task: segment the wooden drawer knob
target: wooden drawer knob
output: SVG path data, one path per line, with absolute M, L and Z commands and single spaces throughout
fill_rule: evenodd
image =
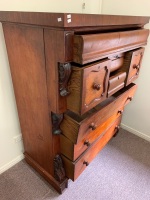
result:
M 133 97 L 130 97 L 130 96 L 126 99 L 132 101 Z
M 87 166 L 90 164 L 86 161 L 84 161 L 83 164 L 85 164 Z
M 101 86 L 102 85 L 94 83 L 93 88 L 93 89 L 98 90 L 100 90 Z
M 121 126 L 116 125 L 115 130 L 115 135 L 114 133 L 113 137 L 116 137 L 119 131 L 120 127 Z
M 89 145 L 90 147 L 90 142 L 89 141 L 85 141 L 84 144 L 85 145 L 88 147 Z
M 118 113 L 118 114 L 122 114 L 123 112 L 123 110 L 119 110 Z
M 133 67 L 135 69 L 139 69 L 139 65 L 134 64 Z
M 91 123 L 89 127 L 90 128 L 93 130 L 97 129 L 96 128 L 96 125 L 93 123 Z

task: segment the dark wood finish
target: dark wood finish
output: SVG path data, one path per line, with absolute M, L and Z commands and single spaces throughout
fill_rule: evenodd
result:
M 96 156 L 100 151 L 112 137 L 116 132 L 116 126 L 118 126 L 120 124 L 121 118 L 118 118 L 114 123 L 105 133 L 102 137 L 98 138 L 95 143 L 92 144 L 90 148 L 86 151 L 74 162 L 72 162 L 64 156 L 62 155 L 63 162 L 66 170 L 66 176 L 74 181 L 79 177 L 79 176 L 91 162 Z
M 136 79 L 138 78 L 141 65 L 144 52 L 144 48 L 140 48 L 140 49 L 130 51 L 126 53 L 125 54 L 124 64 L 123 67 L 124 69 L 127 73 L 126 85 L 128 85 Z
M 110 61 L 109 60 L 105 60 L 80 68 L 82 67 L 73 66 L 71 75 L 70 80 L 68 83 L 68 90 L 70 93 L 67 97 L 67 108 L 72 111 L 79 114 L 83 114 L 101 102 L 105 99 L 106 99 L 107 93 L 108 82 Z M 73 105 L 72 101 L 73 102 L 75 103 Z
M 118 71 L 116 72 L 110 77 L 108 87 L 108 97 L 109 97 L 124 87 L 126 78 L 126 72 L 119 71 L 118 73 Z
M 90 147 L 95 140 L 101 135 L 102 138 L 104 132 L 111 126 L 122 113 L 118 112 L 117 112 L 115 113 L 103 123 L 95 129 L 95 130 L 91 132 L 87 135 L 80 141 L 76 144 L 75 144 L 69 139 L 62 134 L 61 133 L 60 139 L 61 153 L 66 156 L 66 157 L 72 161 L 75 161 L 86 149 Z M 118 107 L 118 111 L 124 109 L 124 107 L 120 107 L 119 109 Z
M 52 160 L 52 136 L 50 133 L 52 128 L 50 123 L 49 116 L 47 94 L 46 76 L 45 67 L 44 45 L 43 40 L 43 30 L 40 28 L 31 27 L 27 27 L 19 25 L 9 24 L 4 24 L 3 27 L 9 60 L 12 78 L 16 100 L 19 117 L 24 144 L 25 152 L 30 156 L 43 168 L 49 173 L 53 173 L 53 170 L 50 164 Z
M 54 175 L 55 179 L 59 182 L 62 182 L 65 178 L 65 171 L 63 165 L 62 160 L 60 155 L 56 155 L 54 159 Z
M 9 22 L 26 24 L 42 26 L 59 27 L 81 27 L 86 26 L 88 27 L 93 26 L 102 26 L 106 27 L 115 26 L 125 26 L 127 29 L 128 25 L 130 27 L 141 27 L 147 23 L 149 22 L 149 17 L 135 16 L 129 16 L 101 15 L 81 14 L 60 13 L 53 13 L 33 12 L 26 12 L 6 11 L 0 11 L 0 21 L 3 22 Z M 70 21 L 67 20 L 71 18 L 71 23 Z M 69 14 L 69 18 L 68 17 Z
M 67 84 L 70 77 L 71 71 L 71 64 L 69 63 L 63 63 L 65 64 L 60 63 L 59 66 L 58 71 L 59 69 L 59 86 L 60 96 L 66 96 L 70 93 L 67 91 Z
M 51 114 L 52 124 L 52 128 L 53 134 L 57 135 L 61 133 L 60 126 L 61 121 L 62 123 L 63 118 L 63 114 L 57 114 L 52 112 Z
M 131 84 L 126 88 L 122 90 L 122 91 L 115 94 L 115 96 L 109 98 L 108 100 L 101 104 L 96 107 L 91 111 L 85 115 L 83 116 L 79 116 L 69 111 L 64 115 L 64 119 L 61 124 L 60 126 L 62 131 L 64 135 L 68 138 L 75 144 L 80 141 L 87 135 L 91 133 L 93 131 L 90 126 L 93 124 L 98 127 L 99 126 L 103 124 L 106 120 L 114 114 L 117 113 L 120 107 L 124 107 L 129 101 L 128 97 L 133 97 L 136 90 L 137 86 L 133 84 Z
M 39 174 L 45 178 L 61 195 L 62 193 L 65 189 L 66 188 L 68 187 L 68 178 L 65 178 L 61 183 L 56 180 L 53 176 L 46 171 L 45 170 L 45 169 L 40 166 L 42 165 L 40 165 L 34 160 L 26 153 L 24 153 L 26 162 L 30 165 L 37 171 L 39 172 Z
M 142 29 L 140 30 L 136 30 L 119 32 L 105 33 L 98 34 L 80 35 L 75 35 L 74 38 L 74 46 L 73 57 L 73 61 L 77 63 L 82 64 L 88 63 L 106 57 L 110 54 L 112 54 L 115 52 L 122 52 L 145 45 L 146 45 L 148 36 L 149 34 L 149 30 L 147 29 Z
M 149 17 L 101 15 L 57 13 L 10 12 L 0 11 L 0 22 L 2 22 L 10 66 L 23 139 L 25 152 L 25 160 L 36 170 L 60 193 L 68 186 L 68 177 L 75 180 L 90 163 L 96 155 L 103 147 L 118 129 L 120 118 L 123 112 L 125 105 L 132 100 L 137 85 L 130 83 L 136 78 L 139 71 L 139 62 L 141 65 L 141 51 L 143 52 L 142 46 L 146 44 L 149 31 L 142 28 L 149 21 Z M 123 89 L 116 92 L 124 80 L 120 74 L 120 83 L 112 79 L 113 74 L 123 73 L 127 73 L 126 84 Z M 108 86 L 109 81 L 109 92 L 114 89 L 116 90 L 114 95 L 107 98 Z

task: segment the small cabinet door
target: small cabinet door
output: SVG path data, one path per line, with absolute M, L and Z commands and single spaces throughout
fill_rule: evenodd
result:
M 125 56 L 124 67 L 127 72 L 126 86 L 127 85 L 128 85 L 132 82 L 138 77 L 140 68 L 141 66 L 141 64 L 144 52 L 144 48 L 140 48 L 140 49 L 133 50 L 126 53 Z

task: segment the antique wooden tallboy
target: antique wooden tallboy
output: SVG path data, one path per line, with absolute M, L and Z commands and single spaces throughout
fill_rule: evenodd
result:
M 150 31 L 142 27 L 149 22 L 149 17 L 78 14 L 22 12 L 10 12 L 0 11 L 0 18 L 3 28 L 10 66 L 17 106 L 23 139 L 25 160 L 35 169 L 60 193 L 67 187 L 68 179 L 76 180 L 99 152 L 107 143 L 119 130 L 119 126 L 124 108 L 132 99 L 137 86 L 132 82 L 138 77 L 144 52 L 144 48 Z

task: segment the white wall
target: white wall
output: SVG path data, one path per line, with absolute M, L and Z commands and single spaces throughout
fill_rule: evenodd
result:
M 15 143 L 14 137 L 21 134 L 15 101 L 15 100 L 11 78 L 5 45 L 2 28 L 0 24 L 0 173 L 1 173 L 16 163 L 23 158 L 22 151 L 23 153 L 23 146 L 22 142 Z M 17 0 L 9 1 L 11 0 L 0 0 L 0 10 L 13 11 L 25 11 L 52 12 L 85 13 L 99 13 L 101 9 L 101 0 L 94 0 L 94 5 L 92 0 L 52 0 L 27 0 L 23 1 Z M 82 9 L 82 5 L 85 1 L 85 9 Z
M 150 115 L 149 117 L 150 111 L 150 68 L 149 64 L 150 46 L 150 38 L 147 46 L 146 47 L 144 56 L 140 73 L 140 76 L 136 82 L 138 85 L 138 89 L 136 93 L 135 97 L 132 104 L 128 105 L 127 107 L 124 114 L 123 121 L 124 126 L 123 127 L 144 138 L 150 141 Z M 103 0 L 102 5 L 102 14 L 106 14 L 125 15 L 133 15 L 146 16 L 150 16 L 150 1 L 146 0 L 138 0 L 140 1 L 134 0 L 129 1 L 113 0 Z M 149 24 L 145 26 L 149 29 L 150 29 L 150 24 Z

